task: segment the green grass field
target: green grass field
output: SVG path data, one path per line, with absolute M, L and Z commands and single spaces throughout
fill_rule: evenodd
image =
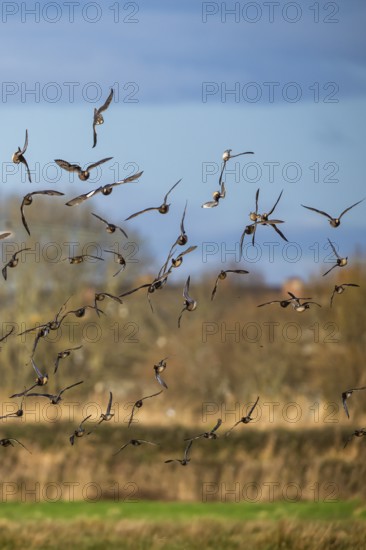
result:
M 59 550 L 82 549 L 93 550 L 104 548 L 108 545 L 108 549 L 199 550 L 203 548 L 220 550 L 250 548 L 256 550 L 327 550 L 366 549 L 366 506 L 359 502 L 309 503 L 302 502 L 292 503 L 189 503 L 148 502 L 124 503 L 99 501 L 95 503 L 77 502 L 33 503 L 1 503 L 0 508 L 0 549 L 5 550 L 32 549 Z

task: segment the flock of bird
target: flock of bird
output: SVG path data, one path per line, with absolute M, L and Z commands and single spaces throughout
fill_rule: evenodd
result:
M 27 388 L 10 396 L 12 398 L 23 398 L 17 411 L 0 417 L 0 419 L 23 417 L 24 411 L 24 402 L 29 397 L 46 398 L 53 405 L 57 406 L 63 400 L 63 394 L 82 384 L 83 380 L 78 381 L 62 389 L 55 394 L 49 393 L 33 392 L 34 388 L 46 386 L 49 380 L 49 374 L 41 372 L 35 363 L 34 356 L 39 342 L 52 331 L 58 330 L 69 314 L 81 319 L 88 309 L 92 310 L 99 316 L 104 313 L 98 306 L 99 302 L 107 298 L 121 304 L 123 298 L 132 294 L 143 288 L 147 289 L 147 297 L 152 311 L 151 294 L 164 287 L 174 269 L 179 268 L 185 256 L 195 250 L 198 246 L 191 246 L 178 253 L 177 248 L 187 245 L 188 237 L 184 226 L 187 202 L 180 223 L 180 233 L 171 246 L 166 260 L 153 280 L 123 293 L 119 295 L 114 295 L 108 292 L 95 292 L 94 304 L 88 304 L 73 310 L 67 310 L 67 299 L 53 319 L 19 333 L 18 336 L 29 332 L 36 333 L 30 359 L 36 377 L 34 383 Z M 264 213 L 259 213 L 259 188 L 255 196 L 255 210 L 249 213 L 250 224 L 246 225 L 240 237 L 240 249 L 242 253 L 245 236 L 250 234 L 254 245 L 257 228 L 270 226 L 284 241 L 288 240 L 278 226 L 285 221 L 271 217 L 282 196 L 282 191 L 271 209 Z M 94 433 L 97 426 L 111 420 L 114 416 L 112 411 L 113 395 L 110 391 L 106 412 L 101 414 L 99 421 L 91 427 L 89 421 L 91 414 L 84 418 L 69 437 L 70 444 L 74 445 L 76 439 Z M 135 415 L 144 404 L 145 400 L 156 398 L 169 388 L 161 375 L 167 367 L 166 357 L 153 366 L 156 381 L 163 388 L 158 392 L 142 397 L 134 403 L 128 423 L 128 429 L 133 424 Z M 219 189 L 213 193 L 213 200 L 204 203 L 201 208 L 208 209 L 216 207 L 226 196 L 224 177 L 226 165 L 232 159 L 242 155 L 255 154 L 251 152 L 232 154 L 232 149 L 226 149 L 222 155 L 223 164 L 219 178 Z M 115 187 L 137 180 L 144 172 L 139 172 L 120 181 L 101 186 L 67 201 L 66 205 L 70 207 L 78 205 L 98 194 L 109 195 Z M 258 307 L 279 303 L 281 308 L 285 308 L 291 305 L 296 312 L 305 312 L 311 305 L 322 306 L 310 297 L 298 297 L 288 291 L 289 298 L 274 300 L 258 305 Z M 178 462 L 184 467 L 191 461 L 190 455 L 193 442 L 200 439 L 217 439 L 217 433 L 222 424 L 220 417 L 211 430 L 185 439 L 187 443 L 182 459 L 167 459 L 165 463 Z M 55 159 L 56 164 L 64 170 L 76 173 L 81 181 L 87 181 L 90 176 L 90 171 L 112 159 L 108 157 L 91 164 L 84 169 L 80 166 L 61 159 Z M 25 208 L 31 205 L 35 196 L 40 195 L 60 197 L 65 193 L 47 189 L 28 193 L 23 198 L 20 208 L 22 223 L 27 233 L 31 235 L 30 229 L 24 213 Z M 168 214 L 170 206 L 167 199 L 182 180 L 178 180 L 166 193 L 160 205 L 145 208 L 128 216 L 125 222 L 151 211 L 156 211 L 161 214 Z M 181 328 L 181 320 L 184 312 L 193 312 L 197 307 L 197 302 L 191 295 L 190 284 L 191 280 L 189 275 L 183 289 L 183 308 L 178 317 L 177 326 Z M 113 88 L 103 106 L 94 110 L 93 123 L 93 149 L 97 144 L 96 127 L 104 123 L 103 112 L 107 110 L 113 100 Z M 333 217 L 327 213 L 314 207 L 302 205 L 306 209 L 327 217 L 332 228 L 338 228 L 344 215 L 363 201 L 362 199 L 348 207 L 337 217 Z M 25 155 L 28 145 L 28 130 L 26 130 L 24 146 L 13 154 L 12 161 L 17 164 L 22 163 L 27 171 L 29 181 L 31 184 L 31 175 Z M 226 279 L 227 275 L 233 273 L 243 275 L 250 273 L 243 269 L 224 269 L 217 275 L 211 295 L 211 301 L 215 298 L 219 282 Z M 7 280 L 9 268 L 15 268 L 19 262 L 19 254 L 30 249 L 25 247 L 14 253 L 2 269 L 2 276 Z M 337 267 L 346 267 L 349 258 L 339 255 L 332 242 L 327 239 L 336 259 L 334 265 L 322 275 L 325 276 Z M 53 375 L 58 375 L 59 363 L 83 346 L 70 347 L 57 353 Z M 106 220 L 96 213 L 91 214 L 104 224 L 107 232 L 112 234 L 118 231 L 128 238 L 125 229 Z M 253 420 L 252 414 L 259 401 L 259 395 L 248 412 L 225 433 L 227 437 L 238 424 L 248 424 Z M 158 445 L 158 443 L 143 439 L 132 439 L 121 446 L 114 454 L 118 454 L 129 446 Z M 126 260 L 122 255 L 110 250 L 103 251 L 114 256 L 114 261 L 121 266 L 113 276 L 117 275 L 126 268 Z M 105 260 L 98 256 L 83 254 L 62 259 L 72 264 L 82 263 L 86 258 Z M 366 390 L 366 386 L 347 390 L 342 393 L 342 401 L 345 412 L 349 419 L 347 401 L 355 391 Z M 343 293 L 347 287 L 359 287 L 354 283 L 344 283 L 334 286 L 330 300 L 330 308 L 335 295 Z M 12 437 L 0 439 L 0 445 L 5 447 L 12 446 L 17 443 L 30 452 L 18 439 Z M 345 442 L 345 447 L 352 438 L 366 435 L 366 428 L 355 430 Z M 12 233 L 7 232 L 0 234 L 0 240 L 8 237 Z M 4 341 L 14 332 L 13 328 L 9 333 L 2 337 L 0 341 Z

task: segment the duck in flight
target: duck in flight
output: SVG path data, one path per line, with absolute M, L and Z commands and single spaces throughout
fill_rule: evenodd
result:
M 27 172 L 29 182 L 31 183 L 31 177 L 29 167 L 27 162 L 24 156 L 25 151 L 26 152 L 28 145 L 28 130 L 26 130 L 25 138 L 25 142 L 22 150 L 19 146 L 18 149 L 12 156 L 12 162 L 16 164 L 17 164 L 21 163 L 25 165 Z
M 23 198 L 20 209 L 22 222 L 28 234 L 31 235 L 30 232 L 29 227 L 25 218 L 24 213 L 24 207 L 32 204 L 34 195 L 39 195 L 58 196 L 62 196 L 65 194 L 64 193 L 53 190 L 44 190 L 40 191 L 36 191 L 29 193 L 23 197 Z
M 150 207 L 143 210 L 137 212 L 129 216 L 125 221 L 129 220 L 146 212 L 150 211 L 157 210 L 159 213 L 164 214 L 168 213 L 170 205 L 171 204 L 167 204 L 167 200 L 169 195 L 173 190 L 181 181 L 181 179 L 173 185 L 167 193 L 164 198 L 163 202 L 160 206 L 156 207 Z
M 336 263 L 328 270 L 322 275 L 325 276 L 336 267 L 343 267 L 347 265 L 348 261 L 348 257 L 342 258 L 339 255 L 336 250 L 334 246 L 328 238 L 328 241 L 332 249 L 332 250 L 336 257 Z
M 137 180 L 143 173 L 141 170 L 140 172 L 128 177 L 123 180 L 102 186 L 101 186 L 96 189 L 89 191 L 88 193 L 82 194 L 72 199 L 65 204 L 68 206 L 73 206 L 78 205 L 99 193 L 101 193 L 105 196 L 110 195 L 115 187 L 117 186 Z
M 316 209 L 316 208 L 303 205 L 301 205 L 302 207 L 320 214 L 328 218 L 331 227 L 336 228 L 340 226 L 342 216 L 347 212 L 354 208 L 356 206 L 364 201 L 366 199 L 363 199 L 346 208 L 339 216 L 334 218 L 324 211 Z
M 72 164 L 64 160 L 60 159 L 55 159 L 55 163 L 63 169 L 69 172 L 76 172 L 80 180 L 85 181 L 89 179 L 91 170 L 108 161 L 114 157 L 108 157 L 87 166 L 84 171 L 78 164 Z
M 345 287 L 359 287 L 360 285 L 352 283 L 343 283 L 340 285 L 335 285 L 334 289 L 331 296 L 330 303 L 330 307 L 332 307 L 333 301 L 335 294 L 341 294 L 345 291 Z
M 113 88 L 112 88 L 105 102 L 102 106 L 98 108 L 94 108 L 93 125 L 93 148 L 96 146 L 97 142 L 97 136 L 96 127 L 97 125 L 101 125 L 104 123 L 104 119 L 102 113 L 103 112 L 107 110 L 113 98 L 114 91 Z

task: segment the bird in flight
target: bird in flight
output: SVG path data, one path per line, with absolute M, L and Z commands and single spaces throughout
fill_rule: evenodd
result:
M 121 227 L 108 222 L 98 215 L 94 213 L 91 213 L 93 216 L 101 221 L 106 224 L 106 231 L 111 234 L 115 232 L 118 229 L 122 232 L 125 237 L 128 238 L 128 236 L 124 230 Z
M 181 318 L 184 311 L 194 311 L 197 307 L 197 301 L 190 297 L 189 293 L 190 279 L 190 275 L 187 279 L 183 292 L 184 302 L 184 306 L 179 316 L 178 321 L 178 328 L 180 328 Z
M 336 257 L 336 263 L 328 270 L 322 275 L 325 276 L 336 267 L 343 267 L 347 265 L 348 261 L 348 257 L 344 258 L 341 258 L 337 252 L 334 246 L 328 238 L 328 241 L 332 249 L 332 250 Z
M 104 123 L 104 119 L 102 113 L 103 112 L 108 109 L 109 106 L 112 100 L 114 92 L 113 88 L 112 88 L 109 95 L 108 95 L 107 99 L 103 105 L 97 109 L 98 108 L 94 108 L 93 125 L 93 148 L 95 147 L 97 143 L 97 139 L 96 126 Z
M 102 186 L 96 189 L 92 190 L 87 193 L 78 196 L 65 203 L 68 206 L 73 206 L 78 205 L 99 193 L 101 193 L 106 196 L 111 194 L 113 190 L 116 186 L 134 181 L 142 175 L 143 171 L 140 172 L 128 177 L 123 180 Z
M 63 358 L 69 357 L 72 351 L 80 349 L 84 346 L 81 345 L 76 347 L 66 349 L 58 353 L 56 358 L 55 365 L 54 373 L 55 375 L 58 369 L 60 360 L 65 359 Z
M 16 165 L 17 164 L 21 163 L 25 165 L 27 172 L 29 182 L 31 183 L 31 177 L 29 167 L 27 162 L 24 156 L 25 151 L 26 152 L 28 145 L 28 130 L 26 130 L 25 138 L 25 142 L 22 150 L 19 146 L 18 149 L 12 156 L 12 163 L 13 161 Z
M 343 293 L 345 291 L 345 287 L 359 287 L 360 285 L 352 283 L 343 283 L 340 285 L 335 285 L 334 289 L 331 296 L 330 303 L 330 307 L 332 307 L 334 295 Z
M 192 446 L 193 442 L 193 440 L 190 440 L 185 449 L 183 459 L 170 459 L 165 461 L 165 463 L 169 463 L 176 462 L 180 463 L 182 466 L 186 466 L 191 460 L 189 456 L 190 450 Z
M 19 262 L 19 258 L 17 256 L 22 253 L 20 252 L 26 251 L 31 249 L 29 248 L 22 248 L 11 256 L 11 258 L 5 265 L 2 269 L 2 274 L 5 280 L 7 280 L 7 269 L 9 268 L 13 268 L 17 266 Z
M 257 399 L 247 415 L 243 417 L 237 422 L 228 430 L 225 435 L 228 436 L 231 432 L 238 424 L 242 423 L 246 424 L 252 421 L 253 419 L 251 416 L 252 413 L 257 405 L 257 404 L 259 400 L 259 396 L 258 395 Z
M 366 388 L 366 386 L 362 387 L 349 389 L 343 392 L 342 393 L 342 403 L 347 416 L 349 419 L 349 413 L 347 405 L 347 399 L 349 399 L 353 393 L 354 391 L 358 391 L 365 390 Z
M 44 190 L 40 191 L 36 191 L 29 193 L 23 197 L 23 198 L 20 209 L 22 222 L 28 234 L 30 235 L 30 230 L 24 215 L 24 207 L 32 204 L 34 195 L 39 195 L 58 196 L 62 196 L 65 194 L 64 193 L 53 190 Z
M 32 454 L 27 447 L 18 440 L 19 439 L 13 438 L 5 438 L 0 440 L 0 445 L 4 447 L 13 446 L 14 446 L 13 442 L 15 442 L 19 444 L 20 445 L 31 454 Z
M 336 228 L 340 225 L 342 216 L 347 212 L 359 204 L 361 203 L 366 199 L 362 199 L 344 210 L 339 216 L 334 218 L 325 212 L 321 210 L 316 209 L 316 208 L 303 205 L 300 205 L 303 207 L 307 209 L 318 213 L 322 215 L 327 217 L 331 227 Z
M 82 420 L 82 421 L 76 430 L 74 430 L 74 433 L 69 437 L 70 443 L 73 447 L 75 441 L 75 437 L 79 438 L 85 435 L 85 429 L 83 425 L 92 415 L 90 414 Z M 92 432 L 90 432 L 86 435 L 88 435 Z
M 60 159 L 55 159 L 55 163 L 63 169 L 69 172 L 76 172 L 80 180 L 85 181 L 89 179 L 90 175 L 90 171 L 100 165 L 112 159 L 114 157 L 108 157 L 87 166 L 85 170 L 82 170 L 78 164 L 72 164 L 64 160 Z
M 155 373 L 155 377 L 158 383 L 165 388 L 168 389 L 168 387 L 164 380 L 161 378 L 160 374 L 165 370 L 167 365 L 166 360 L 169 357 L 165 357 L 165 358 L 159 361 L 159 363 L 155 364 L 153 367 Z
M 164 214 L 168 213 L 170 205 L 171 204 L 167 204 L 167 200 L 169 195 L 173 190 L 181 181 L 181 179 L 173 185 L 167 193 L 164 198 L 163 202 L 160 206 L 156 207 L 150 207 L 135 213 L 126 218 L 126 221 L 131 219 L 139 215 L 149 211 L 157 210 L 159 213 Z
M 163 390 L 148 396 L 142 398 L 136 401 L 133 406 L 130 418 L 128 423 L 128 427 L 130 427 L 131 423 L 132 423 L 135 412 L 135 409 L 140 409 L 143 405 L 143 401 L 146 399 L 148 399 L 161 394 L 162 392 L 163 394 Z
M 221 270 L 219 274 L 216 279 L 215 285 L 211 294 L 211 301 L 213 300 L 216 294 L 219 281 L 222 280 L 226 279 L 227 275 L 227 273 L 248 274 L 249 272 L 245 270 Z
M 158 444 L 147 440 L 141 439 L 131 439 L 129 442 L 123 445 L 122 446 L 113 456 L 117 455 L 118 454 L 128 446 L 130 445 L 135 446 L 139 446 L 142 444 L 148 444 L 156 446 L 160 445 Z
M 208 432 L 205 432 L 191 438 L 187 438 L 183 440 L 186 441 L 191 441 L 202 438 L 211 439 L 217 439 L 218 435 L 216 433 L 217 429 L 221 426 L 223 420 L 219 419 L 218 419 L 216 424 L 212 430 Z
M 45 397 L 49 399 L 51 404 L 56 405 L 62 400 L 62 394 L 66 391 L 70 389 L 83 383 L 83 381 L 80 381 L 78 382 L 66 387 L 58 392 L 58 394 L 49 394 L 33 393 L 28 393 L 27 392 L 26 397 L 32 396 L 36 397 Z
M 114 414 L 115 413 L 111 413 L 112 401 L 113 397 L 112 392 L 109 392 L 109 399 L 106 411 L 106 413 L 102 413 L 100 416 L 101 420 L 97 423 L 100 424 L 104 421 L 109 421 L 113 418 Z

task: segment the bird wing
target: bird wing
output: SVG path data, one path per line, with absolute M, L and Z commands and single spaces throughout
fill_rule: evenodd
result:
M 209 201 L 201 205 L 202 208 L 212 208 L 218 206 L 219 202 L 217 201 Z
M 269 216 L 272 214 L 276 207 L 278 203 L 281 198 L 283 191 L 284 190 L 282 190 L 277 200 L 272 208 L 268 213 L 268 217 Z
M 21 213 L 21 217 L 23 225 L 25 228 L 28 234 L 30 235 L 30 232 L 29 227 L 25 218 L 24 213 L 25 200 L 27 196 L 23 198 L 20 209 Z
M 159 395 L 164 392 L 162 391 L 164 390 L 162 390 L 158 392 L 148 396 L 142 398 L 141 401 L 142 401 L 146 399 L 151 398 L 155 396 Z
M 23 148 L 20 152 L 21 156 L 22 155 L 26 152 L 28 145 L 28 131 L 26 128 L 25 138 L 25 142 Z
M 106 414 L 109 415 L 111 410 L 113 396 L 111 391 L 110 393 L 109 402 L 108 402 Z
M 89 171 L 106 162 L 112 159 L 114 157 L 108 157 L 101 160 L 91 164 L 88 166 L 87 166 L 86 170 Z
M 355 203 L 349 207 L 347 208 L 340 214 L 339 218 L 340 220 L 342 216 L 347 212 L 365 200 L 366 199 L 363 199 Z
M 287 242 L 288 242 L 288 240 L 284 235 L 278 228 L 274 223 L 270 224 L 271 228 L 272 226 L 273 228 L 281 237 L 281 238 Z
M 133 218 L 137 217 L 137 216 L 149 211 L 155 210 L 159 210 L 160 206 L 158 207 L 150 207 L 143 210 L 137 212 L 131 215 L 127 218 L 124 220 L 127 221 Z
M 168 196 L 173 190 L 181 181 L 181 179 L 177 181 L 170 189 L 165 196 L 164 199 L 163 203 L 166 204 L 166 203 Z
M 220 279 L 220 275 L 218 275 L 216 279 L 214 287 L 211 294 L 211 301 L 213 300 L 216 294 L 219 280 Z
M 67 206 L 72 206 L 77 205 L 86 200 L 92 197 L 96 194 L 102 191 L 103 187 L 100 187 L 96 189 L 89 192 L 85 194 L 80 195 L 71 200 L 66 203 Z
M 257 399 L 254 404 L 250 410 L 248 415 L 246 415 L 250 417 L 253 411 L 257 405 L 257 404 L 259 400 L 259 396 L 258 395 Z
M 55 163 L 63 169 L 70 172 L 76 172 L 80 173 L 81 172 L 81 168 L 80 166 L 76 164 L 72 164 L 64 160 L 60 159 L 55 159 Z
M 312 207 L 307 206 L 303 205 L 300 205 L 303 207 L 307 209 L 318 213 L 325 216 L 329 219 L 331 220 L 333 219 L 330 215 L 325 212 Z
M 105 102 L 102 106 L 97 109 L 97 112 L 98 114 L 103 112 L 103 111 L 107 110 L 112 100 L 114 92 L 113 88 L 112 87 L 110 93 L 108 96 Z
M 340 257 L 331 241 L 330 240 L 328 237 L 328 241 L 331 247 L 333 252 L 338 259 L 340 259 Z
M 217 422 L 215 426 L 211 431 L 210 433 L 214 433 L 221 425 L 222 424 L 222 420 L 220 417 L 217 421 Z
M 83 383 L 83 381 L 79 381 L 79 382 L 73 384 L 63 389 L 59 392 L 58 397 L 59 397 L 66 391 L 70 389 Z

